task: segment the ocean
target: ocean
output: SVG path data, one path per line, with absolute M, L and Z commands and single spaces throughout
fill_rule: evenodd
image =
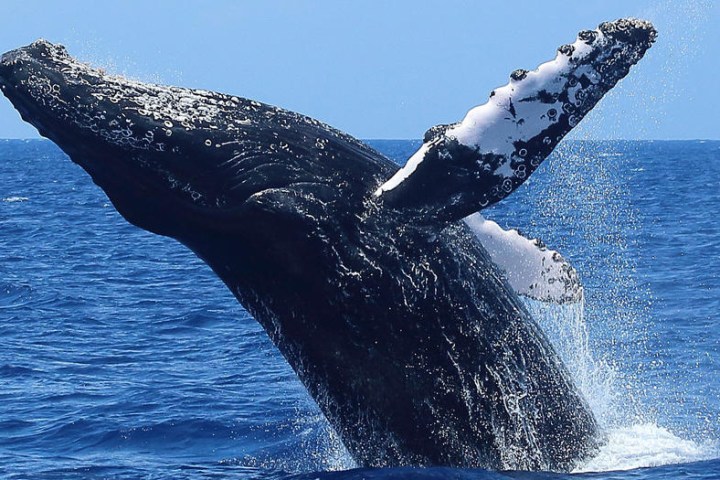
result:
M 143 231 L 125 222 L 86 174 L 49 141 L 0 140 L 0 477 L 11 479 L 121 478 L 174 479 L 245 478 L 271 479 L 448 478 L 471 479 L 617 479 L 720 478 L 720 227 L 715 216 L 720 210 L 720 141 L 616 142 L 571 141 L 563 143 L 523 187 L 483 214 L 507 228 L 516 228 L 562 253 L 577 269 L 585 285 L 585 303 L 559 307 L 527 302 L 564 360 L 608 436 L 607 444 L 573 473 L 494 472 L 445 468 L 359 470 L 271 341 L 208 267 L 178 243 Z M 420 145 L 418 141 L 368 141 L 400 164 Z

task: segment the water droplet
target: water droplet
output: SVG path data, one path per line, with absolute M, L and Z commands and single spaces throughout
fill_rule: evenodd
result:
M 166 136 L 170 137 L 172 135 L 172 131 L 169 129 L 165 130 L 165 132 Z
M 212 141 L 210 139 L 206 139 L 204 143 L 205 143 L 205 145 L 209 147 L 212 146 Z

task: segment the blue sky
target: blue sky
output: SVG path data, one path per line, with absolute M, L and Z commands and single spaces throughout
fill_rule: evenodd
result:
M 418 138 L 432 125 L 460 120 L 468 109 L 485 102 L 491 89 L 506 83 L 509 73 L 518 68 L 532 69 L 554 56 L 556 47 L 574 40 L 577 31 L 627 15 L 653 20 L 660 33 L 657 44 L 633 72 L 583 123 L 575 138 L 720 139 L 717 115 L 720 110 L 720 1 L 566 0 L 462 1 L 458 0 L 356 1 L 331 0 L 301 1 L 260 0 L 254 1 L 63 1 L 1 0 L 0 50 L 7 51 L 42 37 L 66 45 L 71 54 L 112 71 L 143 80 L 216 90 L 259 100 L 308 114 L 361 138 Z M 21 121 L 5 98 L 0 101 L 0 138 L 37 137 L 35 130 Z

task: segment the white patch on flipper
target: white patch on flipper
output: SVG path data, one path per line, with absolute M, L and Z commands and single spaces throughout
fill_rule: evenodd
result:
M 574 43 L 560 47 L 554 60 L 541 64 L 535 71 L 516 70 L 508 84 L 493 91 L 487 103 L 470 110 L 462 121 L 449 127 L 425 143 L 398 172 L 375 191 L 376 198 L 415 178 L 422 162 L 443 160 L 440 155 L 429 155 L 455 144 L 468 148 L 459 152 L 475 152 L 477 181 L 482 188 L 502 186 L 502 194 L 495 193 L 496 201 L 505 196 L 525 180 L 559 142 L 628 71 L 644 54 L 655 39 L 655 31 L 648 22 L 632 19 L 622 19 L 602 24 L 597 30 L 581 32 Z M 465 159 L 464 172 L 474 170 L 470 162 Z M 469 203 L 483 203 L 470 194 Z M 430 180 L 422 178 L 417 182 L 423 186 Z M 467 182 L 460 182 L 458 188 L 467 188 Z
M 391 190 L 397 186 L 416 170 L 417 166 L 421 163 L 425 155 L 429 149 L 429 145 L 425 143 L 411 156 L 403 167 L 385 183 L 375 191 L 374 196 L 380 196 L 385 191 Z
M 571 56 L 559 52 L 554 60 L 542 64 L 534 71 L 528 72 L 522 80 L 512 80 L 506 85 L 495 90 L 488 102 L 469 111 L 463 121 L 446 132 L 447 136 L 453 137 L 466 146 L 509 157 L 515 150 L 514 142 L 521 140 L 528 140 L 546 130 L 557 120 L 547 114 L 549 110 L 562 111 L 563 102 L 548 103 L 532 100 L 541 90 L 550 94 L 558 94 L 567 90 L 570 100 L 576 101 L 576 94 L 583 89 L 579 82 L 569 87 L 568 80 L 570 73 L 579 78 L 583 73 L 594 83 L 598 82 L 601 76 L 592 65 L 578 63 L 595 49 L 600 49 L 604 44 L 604 35 L 599 29 L 594 31 L 597 36 L 593 47 L 579 38 L 572 44 L 573 52 Z M 511 104 L 516 114 L 510 114 Z
M 452 137 L 462 144 L 485 153 L 491 153 L 504 156 L 505 160 L 494 172 L 509 179 L 514 173 L 510 163 L 511 156 L 515 149 L 514 141 L 528 140 L 545 130 L 556 121 L 557 116 L 548 116 L 548 110 L 562 112 L 563 102 L 548 103 L 529 100 L 543 90 L 551 94 L 556 94 L 569 89 L 569 95 L 574 101 L 576 92 L 582 89 L 580 83 L 568 89 L 567 80 L 570 73 L 577 75 L 584 73 L 595 82 L 599 81 L 600 75 L 591 66 L 574 64 L 571 59 L 578 61 L 603 44 L 603 34 L 599 29 L 595 31 L 597 38 L 594 48 L 578 38 L 572 45 L 574 50 L 571 57 L 559 52 L 555 59 L 541 65 L 534 71 L 528 72 L 522 80 L 512 80 L 506 85 L 495 90 L 488 102 L 470 110 L 460 124 L 445 131 L 445 136 Z M 420 148 L 396 174 L 376 190 L 375 196 L 379 196 L 384 192 L 394 189 L 415 171 L 429 149 L 429 144 L 425 143 Z M 510 114 L 511 104 L 516 114 Z
M 503 230 L 497 223 L 487 220 L 477 212 L 464 220 L 490 255 L 494 263 L 505 272 L 509 283 L 517 293 L 543 302 L 565 303 L 581 301 L 583 294 L 583 289 L 575 269 L 557 252 L 546 247 L 537 239 L 530 240 L 520 235 L 517 230 Z

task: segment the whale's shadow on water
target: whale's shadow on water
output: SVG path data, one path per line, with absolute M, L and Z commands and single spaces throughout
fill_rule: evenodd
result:
M 574 43 L 560 47 L 556 59 L 532 71 L 514 71 L 509 84 L 492 92 L 489 103 L 471 110 L 462 122 L 434 127 L 425 134 L 424 142 L 402 169 L 372 148 L 315 120 L 251 100 L 210 92 L 146 84 L 108 75 L 72 59 L 63 48 L 44 41 L 4 54 L 0 63 L 0 87 L 22 116 L 84 168 L 128 221 L 152 232 L 177 239 L 204 260 L 269 334 L 360 466 L 444 466 L 567 471 L 595 452 L 603 437 L 591 412 L 550 343 L 521 302 L 518 293 L 544 301 L 570 302 L 583 292 L 574 271 L 559 254 L 472 214 L 501 200 L 523 183 L 564 137 L 643 55 L 656 36 L 651 24 L 636 20 L 618 20 L 581 33 Z

